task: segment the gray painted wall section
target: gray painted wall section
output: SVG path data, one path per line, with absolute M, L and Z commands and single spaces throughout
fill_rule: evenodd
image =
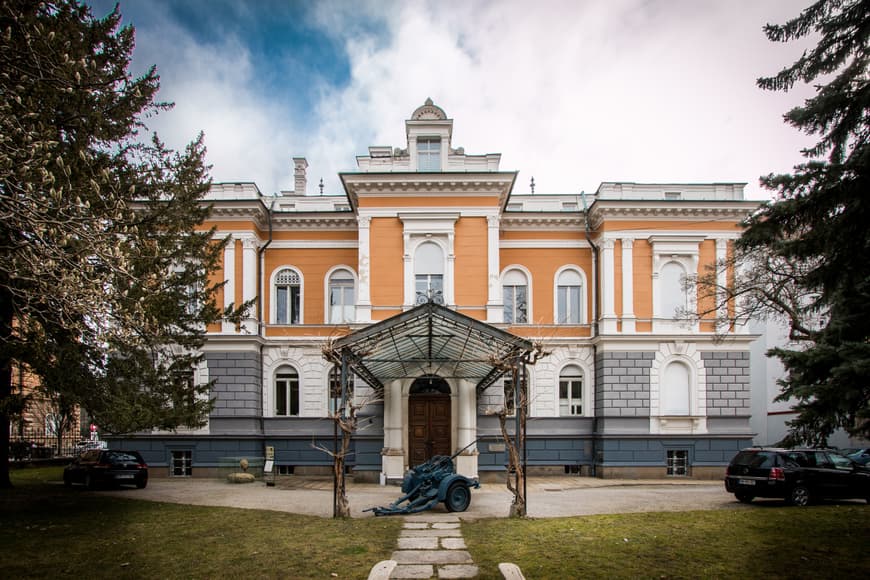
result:
M 262 398 L 261 394 L 262 376 L 262 366 L 259 354 L 255 352 L 209 352 L 204 355 L 208 366 L 209 379 L 214 381 L 210 393 L 216 404 L 210 415 L 215 418 L 226 417 L 245 417 L 260 416 L 262 412 Z
M 707 396 L 707 417 L 749 416 L 751 412 L 751 404 L 750 355 L 749 351 L 741 352 L 705 351 L 700 353 L 706 370 Z
M 595 361 L 595 414 L 599 417 L 648 417 L 650 413 L 650 369 L 656 355 L 652 352 L 612 351 L 599 351 Z

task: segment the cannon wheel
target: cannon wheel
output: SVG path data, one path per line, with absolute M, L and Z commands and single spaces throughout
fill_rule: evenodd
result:
M 461 512 L 466 511 L 470 504 L 471 495 L 469 487 L 464 482 L 458 481 L 450 485 L 445 497 L 444 502 L 449 512 Z

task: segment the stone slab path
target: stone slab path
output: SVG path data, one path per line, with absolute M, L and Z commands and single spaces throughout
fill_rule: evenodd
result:
M 467 550 L 461 533 L 459 516 L 431 514 L 407 516 L 398 541 L 398 548 L 391 556 L 398 563 L 389 577 L 395 579 L 416 579 L 445 578 L 456 579 L 477 577 L 478 569 Z

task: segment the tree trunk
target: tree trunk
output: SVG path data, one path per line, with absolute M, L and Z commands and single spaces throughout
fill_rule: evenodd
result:
M 12 299 L 8 292 L 0 288 L 0 488 L 12 488 L 9 469 L 10 427 L 10 417 L 8 413 L 8 404 L 12 395 L 12 360 L 8 353 L 8 347 L 12 332 L 13 314 Z
M 345 459 L 349 451 L 352 430 L 348 429 L 341 423 L 342 419 L 337 416 L 334 420 L 339 424 L 341 432 L 341 442 L 340 447 L 334 455 L 334 484 L 335 488 L 334 493 L 335 500 L 334 509 L 334 518 L 349 518 L 351 515 L 346 492 L 345 467 Z

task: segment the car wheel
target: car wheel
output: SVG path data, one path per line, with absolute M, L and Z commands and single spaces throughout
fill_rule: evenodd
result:
M 135 486 L 136 484 L 136 488 L 140 489 L 144 489 L 147 485 L 148 480 L 146 479 L 148 478 L 140 478 L 142 479 L 137 480 Z
M 744 503 L 751 503 L 754 498 L 754 495 L 746 493 L 735 493 L 735 496 L 738 501 Z
M 789 504 L 797 506 L 805 506 L 809 504 L 811 499 L 810 490 L 804 485 L 800 484 L 793 487 L 789 493 L 787 500 Z
M 466 484 L 460 481 L 452 483 L 447 492 L 445 499 L 445 504 L 449 512 L 463 512 L 470 506 L 470 490 Z

